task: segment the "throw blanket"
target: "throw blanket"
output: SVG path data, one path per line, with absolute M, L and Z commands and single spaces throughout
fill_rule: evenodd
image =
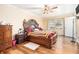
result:
M 56 32 L 52 32 L 40 31 L 35 31 L 33 32 L 29 32 L 28 35 L 35 35 L 44 36 L 48 38 L 53 39 L 51 38 L 55 35 L 56 37 Z

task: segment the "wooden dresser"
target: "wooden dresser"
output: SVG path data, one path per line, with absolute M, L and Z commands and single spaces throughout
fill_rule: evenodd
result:
M 12 46 L 12 25 L 0 25 L 0 51 L 4 50 Z

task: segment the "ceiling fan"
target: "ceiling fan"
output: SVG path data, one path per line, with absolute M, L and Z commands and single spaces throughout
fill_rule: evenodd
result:
M 47 14 L 53 12 L 53 9 L 57 9 L 59 7 L 55 6 L 53 7 L 48 5 L 44 5 L 43 12 L 43 14 Z
M 35 10 L 42 10 L 40 11 L 44 14 L 52 13 L 54 10 L 55 9 L 59 8 L 57 7 L 59 6 L 45 4 L 43 5 L 37 5 L 25 4 L 15 4 L 15 6 L 16 6 L 23 9 L 33 10 L 37 11 Z

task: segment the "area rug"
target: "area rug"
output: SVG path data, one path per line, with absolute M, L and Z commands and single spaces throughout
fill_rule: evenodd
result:
M 32 50 L 36 50 L 40 45 L 32 42 L 29 42 L 24 45 L 27 49 L 28 48 Z

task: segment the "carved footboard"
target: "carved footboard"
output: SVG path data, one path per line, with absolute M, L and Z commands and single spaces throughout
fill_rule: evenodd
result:
M 49 37 L 49 36 L 41 34 L 42 35 L 36 35 L 32 33 L 31 35 L 31 33 L 28 35 L 29 41 L 40 44 L 41 45 L 48 48 L 52 48 L 52 43 L 53 45 L 56 41 L 56 39 L 57 35 L 55 34 Z

